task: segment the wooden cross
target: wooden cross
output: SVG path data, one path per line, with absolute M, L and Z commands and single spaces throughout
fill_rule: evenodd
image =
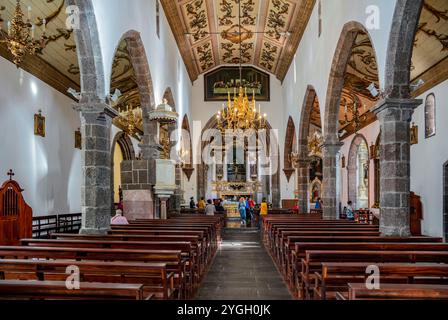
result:
M 12 177 L 15 175 L 12 170 L 11 168 L 7 174 L 10 178 L 10 181 L 12 181 Z

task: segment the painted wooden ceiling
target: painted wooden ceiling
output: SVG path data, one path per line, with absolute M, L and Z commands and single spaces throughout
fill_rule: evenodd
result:
M 64 0 L 21 0 L 21 7 L 24 14 L 24 19 L 28 18 L 28 7 L 31 7 L 31 21 L 36 24 L 36 38 L 40 37 L 42 30 L 42 20 L 45 18 L 47 22 L 46 29 L 48 39 L 46 42 L 46 46 L 39 54 L 40 57 L 68 78 L 79 86 L 80 80 L 80 76 L 74 35 L 72 30 L 66 30 L 66 6 Z M 0 11 L 0 15 L 4 21 L 3 26 L 3 30 L 7 30 L 7 21 L 12 20 L 16 5 L 16 0 L 0 0 L 0 6 L 3 10 Z
M 177 41 L 192 80 L 196 79 L 198 75 L 220 65 L 236 64 L 240 63 L 254 65 L 276 75 L 279 79 L 283 80 L 290 65 L 310 16 L 316 0 L 181 0 L 177 1 L 169 0 L 161 0 L 169 22 Z
M 416 80 L 429 69 L 447 59 L 448 55 L 448 0 L 425 0 L 420 18 L 418 30 L 416 35 L 412 61 L 411 78 L 412 80 Z

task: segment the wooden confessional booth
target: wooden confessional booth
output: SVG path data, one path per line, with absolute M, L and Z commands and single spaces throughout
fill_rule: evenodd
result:
M 8 174 L 11 178 L 0 187 L 0 245 L 16 245 L 20 244 L 20 239 L 32 237 L 32 210 L 25 202 L 22 194 L 23 190 L 16 181 L 12 180 L 13 174 L 11 170 Z

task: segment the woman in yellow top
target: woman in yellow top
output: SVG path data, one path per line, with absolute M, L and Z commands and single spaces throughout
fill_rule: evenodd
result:
M 202 197 L 198 204 L 198 209 L 201 210 L 205 210 L 206 204 L 204 198 Z
M 262 203 L 260 205 L 260 215 L 258 223 L 258 227 L 260 230 L 262 223 L 262 218 L 266 216 L 267 216 L 268 212 L 268 206 L 266 198 L 263 198 Z

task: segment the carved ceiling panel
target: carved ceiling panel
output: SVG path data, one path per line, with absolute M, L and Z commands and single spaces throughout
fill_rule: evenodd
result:
M 219 65 L 237 64 L 241 63 L 255 65 L 275 75 L 282 81 L 290 65 L 314 6 L 316 0 L 240 0 L 196 0 L 184 0 L 178 1 L 162 0 L 162 4 L 188 70 L 191 80 L 195 80 L 199 75 Z M 283 50 L 287 47 L 294 50 Z
M 31 19 L 36 25 L 36 37 L 40 37 L 42 30 L 42 20 L 45 18 L 47 22 L 46 26 L 46 30 L 48 38 L 45 48 L 38 54 L 41 58 L 79 86 L 80 80 L 80 76 L 75 42 L 72 30 L 66 30 L 66 20 L 67 18 L 65 0 L 21 0 L 21 7 L 24 14 L 24 19 L 28 18 L 28 7 L 32 7 L 31 14 Z M 0 7 L 5 7 L 0 12 L 1 17 L 4 21 L 4 26 L 12 19 L 16 4 L 16 0 L 4 0 L 0 2 Z
M 430 69 L 437 65 L 448 57 L 448 1 L 444 0 L 425 0 L 424 3 L 415 40 L 413 56 L 412 60 L 411 79 L 416 80 L 429 69 Z

